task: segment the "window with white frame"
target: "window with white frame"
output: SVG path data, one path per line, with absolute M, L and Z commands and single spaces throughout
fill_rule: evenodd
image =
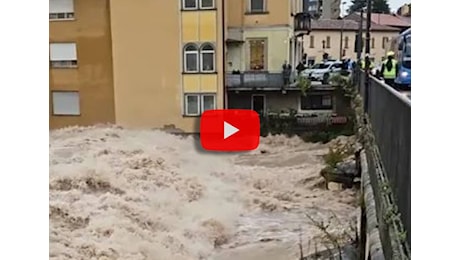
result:
M 258 13 L 267 11 L 265 9 L 265 0 L 249 0 L 249 11 L 253 13 Z
M 198 0 L 183 0 L 183 9 L 187 10 L 188 8 L 188 10 L 193 9 L 197 9 L 198 7 Z
M 200 101 L 199 99 L 200 95 L 198 94 L 186 94 L 185 97 L 185 115 L 194 116 L 196 116 L 200 114 Z
M 49 19 L 52 20 L 69 20 L 74 19 L 74 5 L 73 0 L 49 0 Z
M 201 97 L 201 113 L 202 113 L 208 110 L 212 110 L 215 109 L 215 95 L 211 94 L 203 94 Z
M 73 68 L 77 67 L 77 52 L 76 43 L 50 43 L 50 63 L 52 68 Z
M 200 0 L 200 9 L 210 9 L 215 8 L 214 3 L 216 1 L 212 0 Z
M 79 92 L 73 91 L 52 91 L 52 107 L 53 115 L 62 115 L 75 116 L 80 115 L 80 101 Z
M 201 115 L 204 111 L 216 109 L 216 95 L 214 94 L 185 94 L 185 115 L 190 116 L 197 116 Z
M 201 48 L 201 71 L 204 72 L 214 72 L 215 70 L 215 54 L 214 47 L 210 44 L 204 44 Z
M 198 49 L 197 45 L 193 44 L 187 44 L 184 48 L 184 56 L 185 72 L 198 72 Z
M 332 100 L 332 96 L 330 95 L 323 95 L 319 94 L 309 95 L 308 94 L 305 96 L 301 95 L 300 102 L 300 110 L 331 110 L 333 107 Z

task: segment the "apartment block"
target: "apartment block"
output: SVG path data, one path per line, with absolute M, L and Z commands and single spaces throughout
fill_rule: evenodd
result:
M 172 125 L 187 132 L 199 132 L 199 116 L 207 109 L 224 108 L 224 75 L 225 71 L 223 61 L 224 47 L 224 8 L 222 0 L 138 0 L 134 1 L 122 0 L 50 0 L 50 129 L 74 125 L 90 125 L 100 123 L 115 123 L 122 126 L 138 128 L 159 128 Z

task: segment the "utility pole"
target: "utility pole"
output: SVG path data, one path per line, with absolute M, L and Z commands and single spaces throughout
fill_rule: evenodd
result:
M 342 60 L 343 48 L 343 31 L 344 25 L 344 21 L 343 19 L 341 20 L 342 22 L 340 33 L 340 46 L 339 59 Z
M 342 60 L 343 52 L 343 38 L 344 22 L 345 22 L 343 18 L 341 20 L 342 24 L 341 22 L 340 40 L 340 46 L 339 59 Z M 343 9 L 347 3 L 345 2 L 342 3 Z
M 370 71 L 370 34 L 371 20 L 372 8 L 372 4 L 371 0 L 367 0 L 367 14 L 366 19 L 367 17 L 366 36 L 366 47 L 365 51 L 366 55 L 365 64 L 365 70 L 366 76 L 365 87 L 364 108 L 365 112 L 368 112 L 369 102 L 370 77 L 369 75 Z
M 366 45 L 365 52 L 367 55 L 367 57 L 370 53 L 370 34 L 371 22 L 372 6 L 372 2 L 371 0 L 367 0 L 367 14 L 366 19 L 367 17 L 366 36 Z M 368 61 L 366 65 L 366 70 L 370 69 L 369 68 L 370 63 Z
M 363 25 L 363 8 L 361 8 L 360 11 L 360 18 L 358 34 L 358 44 L 357 59 L 358 61 L 361 60 L 361 55 L 363 47 L 363 39 L 362 35 L 363 31 L 362 29 Z

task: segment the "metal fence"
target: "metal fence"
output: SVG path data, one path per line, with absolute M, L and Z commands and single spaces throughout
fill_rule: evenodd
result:
M 367 90 L 366 92 L 366 77 L 364 72 L 359 71 L 354 79 L 358 84 L 360 93 L 363 98 L 367 113 L 378 150 L 381 162 L 372 162 L 371 164 L 375 166 L 381 165 L 391 188 L 395 202 L 401 215 L 401 220 L 407 233 L 407 241 L 410 245 L 411 224 L 410 220 L 411 214 L 411 105 L 409 99 L 392 88 L 374 77 L 370 76 Z M 376 190 L 382 190 L 377 187 L 372 187 Z M 370 170 L 370 174 L 376 171 Z
M 283 77 L 282 73 L 253 72 L 245 72 L 240 74 L 226 74 L 226 83 L 227 87 L 268 87 L 276 87 L 281 88 L 284 84 Z

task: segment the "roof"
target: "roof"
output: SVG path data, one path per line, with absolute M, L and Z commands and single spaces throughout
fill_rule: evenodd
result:
M 411 27 L 410 20 L 408 21 L 400 16 L 391 14 L 384 14 L 372 13 L 371 16 L 371 20 L 372 22 L 377 24 L 390 26 L 401 27 Z
M 350 31 L 351 30 L 355 31 L 359 29 L 359 23 L 356 21 L 349 19 L 344 19 L 340 20 L 336 19 L 321 19 L 317 20 L 312 20 L 311 25 L 312 30 L 341 30 L 341 29 Z M 399 31 L 399 29 L 397 28 L 376 24 L 371 24 L 371 31 Z M 363 23 L 363 29 L 365 29 L 365 23 Z
M 409 17 L 405 17 L 394 14 L 384 14 L 372 13 L 371 16 L 371 22 L 378 25 L 396 27 L 411 27 L 411 20 Z M 360 14 L 358 13 L 354 13 L 345 17 L 344 19 L 349 20 L 353 20 L 357 22 L 360 20 Z M 366 19 L 366 13 L 364 13 L 362 18 Z

